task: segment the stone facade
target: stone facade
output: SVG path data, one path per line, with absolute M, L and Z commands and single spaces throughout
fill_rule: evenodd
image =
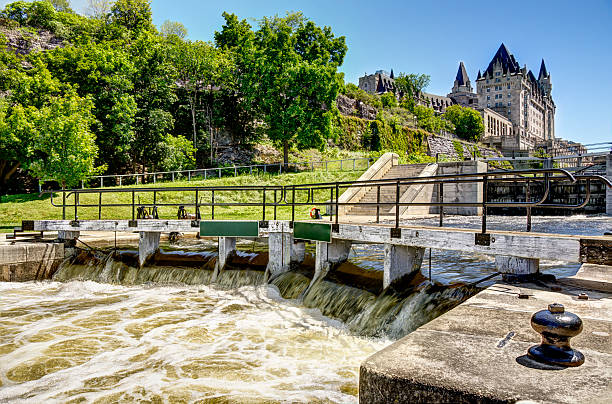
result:
M 379 70 L 372 74 L 368 75 L 367 73 L 362 77 L 359 78 L 359 88 L 371 94 L 383 94 L 387 92 L 395 92 L 395 83 L 393 69 L 390 74 L 383 70 Z
M 479 73 L 476 81 L 479 106 L 492 109 L 512 122 L 512 143 L 506 138 L 506 150 L 531 150 L 539 144 L 549 142 L 555 139 L 554 117 L 556 108 L 551 93 L 552 88 L 551 79 L 543 60 L 541 64 L 538 78 L 525 66 L 521 68 L 515 58 L 508 50 L 504 44 L 502 44 L 487 67 L 483 74 Z
M 355 116 L 363 119 L 372 120 L 376 119 L 377 110 L 376 108 L 368 104 L 358 100 L 353 99 L 339 93 L 336 100 L 336 104 L 339 111 L 342 115 L 349 116 Z

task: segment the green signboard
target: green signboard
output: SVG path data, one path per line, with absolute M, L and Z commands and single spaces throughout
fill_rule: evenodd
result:
M 294 226 L 293 230 L 294 238 L 299 239 L 328 242 L 331 242 L 331 224 L 327 223 L 294 222 Z
M 259 223 L 256 221 L 230 221 L 214 220 L 212 221 L 200 221 L 200 236 L 213 237 L 259 237 Z

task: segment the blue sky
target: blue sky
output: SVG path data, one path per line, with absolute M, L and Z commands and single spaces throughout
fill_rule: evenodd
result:
M 331 26 L 335 34 L 346 36 L 348 51 L 342 67 L 346 80 L 356 83 L 359 76 L 380 69 L 411 73 L 426 73 L 432 77 L 427 92 L 446 95 L 450 90 L 460 61 L 464 61 L 473 86 L 478 70 L 484 70 L 500 44 L 504 42 L 522 67 L 525 63 L 537 76 L 541 59 L 544 58 L 553 83 L 553 98 L 557 106 L 556 119 L 556 136 L 585 143 L 612 141 L 612 0 L 589 0 L 580 2 L 564 0 L 555 0 L 494 2 L 477 0 L 451 1 L 409 1 L 313 0 L 307 1 L 277 0 L 260 1 L 238 0 L 211 1 L 207 0 L 152 0 L 153 18 L 158 27 L 166 19 L 182 22 L 188 30 L 190 39 L 212 41 L 215 30 L 219 30 L 223 22 L 222 11 L 234 12 L 239 18 L 254 19 L 277 14 L 283 15 L 288 11 L 300 11 L 318 24 Z M 87 0 L 72 0 L 73 8 L 78 11 L 86 10 Z M 0 0 L 0 5 L 6 4 L 7 0 Z

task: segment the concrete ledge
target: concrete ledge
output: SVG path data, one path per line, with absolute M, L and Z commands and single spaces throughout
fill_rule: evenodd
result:
M 10 281 L 19 282 L 37 280 L 49 279 L 55 271 L 64 258 L 64 245 L 60 243 L 43 243 L 27 244 L 6 245 L 0 245 L 0 281 L 8 282 Z
M 584 290 L 566 287 L 559 292 L 538 289 L 534 286 L 521 287 L 520 292 L 530 295 L 529 299 L 518 299 L 519 288 L 503 284 L 497 284 L 471 298 L 467 301 L 369 358 L 362 364 L 360 375 L 360 403 L 416 402 L 515 402 L 519 400 L 529 400 L 544 403 L 606 402 L 612 395 L 612 309 L 612 294 L 588 290 L 589 300 L 578 300 L 576 295 Z M 540 342 L 540 336 L 529 326 L 532 313 L 547 307 L 552 301 L 564 304 L 567 310 L 579 315 L 584 323 L 583 333 L 572 339 L 572 345 L 586 356 L 586 363 L 580 367 L 558 370 L 548 370 L 526 358 L 527 348 Z

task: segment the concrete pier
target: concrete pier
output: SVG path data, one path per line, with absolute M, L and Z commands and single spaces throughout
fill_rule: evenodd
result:
M 331 243 L 321 242 L 316 242 L 315 273 L 314 277 L 312 281 L 313 283 L 324 278 L 332 267 L 333 265 L 341 263 L 347 260 L 352 244 L 349 240 L 342 240 L 334 239 Z
M 160 232 L 139 232 L 139 265 L 142 269 L 148 259 L 159 250 Z
M 513 403 L 522 400 L 541 403 L 606 403 L 612 396 L 612 297 L 611 267 L 584 265 L 577 275 L 553 284 L 555 292 L 541 284 L 523 284 L 519 287 L 503 283 L 495 284 L 367 359 L 361 366 L 359 399 L 361 403 L 404 403 L 449 402 Z M 582 366 L 574 368 L 557 368 L 540 364 L 531 360 L 526 356 L 528 348 L 541 342 L 541 336 L 531 328 L 530 321 L 532 314 L 555 302 L 563 304 L 567 310 L 583 318 L 584 326 L 582 333 L 572 339 L 572 346 L 584 354 L 587 359 Z M 588 301 L 576 298 L 580 293 L 588 294 Z M 519 298 L 519 293 L 529 298 Z
M 269 280 L 285 272 L 289 271 L 290 267 L 293 238 L 291 233 L 277 232 L 270 232 L 268 237 L 269 253 L 269 258 L 266 273 Z
M 219 277 L 220 272 L 224 270 L 229 256 L 235 252 L 236 248 L 236 237 L 218 237 L 218 256 L 213 275 L 211 280 L 214 282 Z
M 402 277 L 415 271 L 419 271 L 421 267 L 424 254 L 425 248 L 402 246 L 389 244 L 385 244 L 384 270 L 383 279 L 383 288 L 387 288 Z
M 495 259 L 496 266 L 499 272 L 503 274 L 504 280 L 520 280 L 536 274 L 539 272 L 539 260 L 519 257 L 497 255 Z

